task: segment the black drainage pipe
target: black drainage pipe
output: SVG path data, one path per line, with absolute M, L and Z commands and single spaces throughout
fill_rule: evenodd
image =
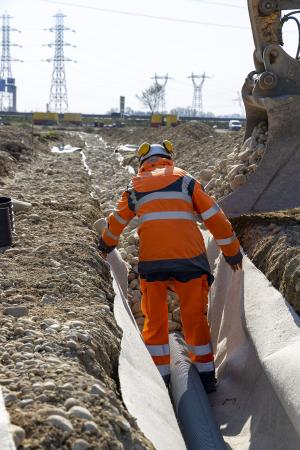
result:
M 11 246 L 12 244 L 12 239 L 11 224 L 10 220 L 9 209 L 7 208 L 0 208 L 0 247 L 4 247 Z
M 0 209 L 4 208 L 8 208 L 9 212 L 10 227 L 13 232 L 14 230 L 14 219 L 13 206 L 12 199 L 8 197 L 0 197 Z
M 190 361 L 181 335 L 177 333 L 170 333 L 169 338 L 171 357 L 171 390 L 173 402 L 178 421 L 188 450 L 226 450 L 226 445 L 224 441 L 219 428 L 214 419 L 207 395 L 204 389 L 198 373 L 196 369 Z

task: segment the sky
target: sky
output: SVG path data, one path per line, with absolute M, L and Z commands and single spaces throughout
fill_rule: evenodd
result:
M 25 62 L 12 61 L 12 73 L 18 87 L 17 107 L 18 111 L 45 111 L 49 99 L 52 71 L 52 63 L 44 61 L 54 56 L 54 49 L 46 45 L 54 41 L 54 34 L 47 30 L 55 25 L 54 14 L 61 12 L 66 15 L 65 26 L 75 31 L 65 31 L 65 42 L 73 45 L 64 48 L 64 56 L 77 62 L 66 62 L 65 66 L 68 94 L 69 112 L 105 113 L 112 108 L 119 109 L 119 96 L 125 96 L 125 106 L 137 110 L 146 110 L 136 96 L 152 84 L 154 75 L 170 77 L 166 86 L 166 109 L 192 106 L 193 90 L 192 80 L 188 77 L 192 72 L 200 75 L 204 73 L 210 78 L 205 79 L 202 94 L 204 112 L 212 112 L 217 115 L 240 114 L 241 109 L 237 100 L 247 74 L 254 69 L 253 56 L 254 47 L 246 0 L 68 0 L 0 0 L 0 14 L 9 13 L 12 17 L 10 25 L 22 32 L 11 32 L 11 41 L 23 47 L 11 47 L 11 57 Z M 293 30 L 287 31 L 294 36 Z

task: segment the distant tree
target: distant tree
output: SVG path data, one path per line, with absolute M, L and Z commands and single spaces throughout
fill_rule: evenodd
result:
M 115 107 L 112 107 L 109 111 L 108 110 L 106 114 L 110 114 L 115 112 L 119 112 L 119 109 Z
M 195 111 L 194 110 L 192 107 L 188 106 L 186 107 L 176 107 L 170 110 L 171 115 L 172 114 L 177 114 L 175 115 L 183 117 L 188 116 L 194 116 Z
M 173 114 L 177 114 L 178 117 L 191 117 L 196 116 L 195 110 L 190 106 L 185 106 L 187 107 L 176 107 L 170 110 L 170 113 Z M 215 114 L 212 112 L 203 112 L 199 115 L 202 117 L 215 117 Z
M 136 95 L 136 96 L 141 103 L 146 107 L 150 109 L 151 113 L 158 112 L 159 107 L 163 93 L 163 86 L 160 85 L 156 83 L 153 83 L 149 88 L 142 91 L 141 95 Z
M 205 112 L 207 113 L 203 113 L 203 117 L 215 117 L 215 114 L 212 112 Z
M 126 107 L 125 109 L 125 113 L 128 115 L 134 115 L 135 113 L 135 111 L 130 107 Z

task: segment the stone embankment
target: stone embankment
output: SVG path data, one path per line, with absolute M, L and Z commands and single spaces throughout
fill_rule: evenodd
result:
M 262 122 L 253 130 L 252 136 L 245 141 L 242 146 L 235 146 L 232 152 L 225 157 L 217 161 L 213 169 L 205 169 L 199 172 L 199 176 L 202 181 L 207 183 L 205 186 L 207 193 L 219 199 L 229 194 L 238 188 L 246 184 L 250 177 L 256 170 L 265 152 L 268 131 L 266 123 Z
M 0 382 L 12 424 L 12 430 L 17 447 L 23 450 L 59 449 L 64 450 L 92 450 L 153 449 L 152 445 L 137 428 L 136 421 L 124 408 L 118 386 L 118 359 L 121 335 L 112 313 L 114 296 L 108 266 L 98 253 L 96 236 L 92 226 L 93 222 L 103 214 L 99 208 L 99 203 L 92 191 L 91 180 L 82 163 L 82 155 L 78 152 L 70 154 L 54 154 L 41 144 L 37 135 L 34 144 L 35 152 L 30 151 L 30 141 L 24 144 L 27 150 L 22 157 L 16 158 L 4 150 L 6 158 L 12 158 L 13 166 L 8 170 L 9 178 L 2 177 L 1 195 L 8 195 L 31 203 L 33 208 L 16 213 L 15 217 L 16 231 L 12 247 L 0 254 Z M 109 196 L 113 186 L 110 173 L 105 172 L 108 167 L 113 172 L 118 163 L 114 163 L 102 141 L 97 140 L 93 149 L 97 156 L 98 181 Z M 16 140 L 24 132 L 14 131 Z

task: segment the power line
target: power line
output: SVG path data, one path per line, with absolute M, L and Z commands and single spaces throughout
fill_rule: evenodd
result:
M 188 19 L 184 19 L 174 18 L 166 16 L 159 16 L 139 13 L 135 13 L 126 11 L 95 7 L 81 4 L 64 2 L 65 1 L 47 0 L 40 0 L 46 2 L 53 4 L 57 4 L 67 6 L 75 7 L 97 11 L 114 14 L 146 18 L 150 19 L 167 21 L 172 22 L 181 23 L 185 23 L 198 25 L 211 26 L 226 28 L 240 29 L 244 29 L 248 30 L 250 27 L 236 25 L 218 24 L 219 23 L 202 22 L 194 20 Z

